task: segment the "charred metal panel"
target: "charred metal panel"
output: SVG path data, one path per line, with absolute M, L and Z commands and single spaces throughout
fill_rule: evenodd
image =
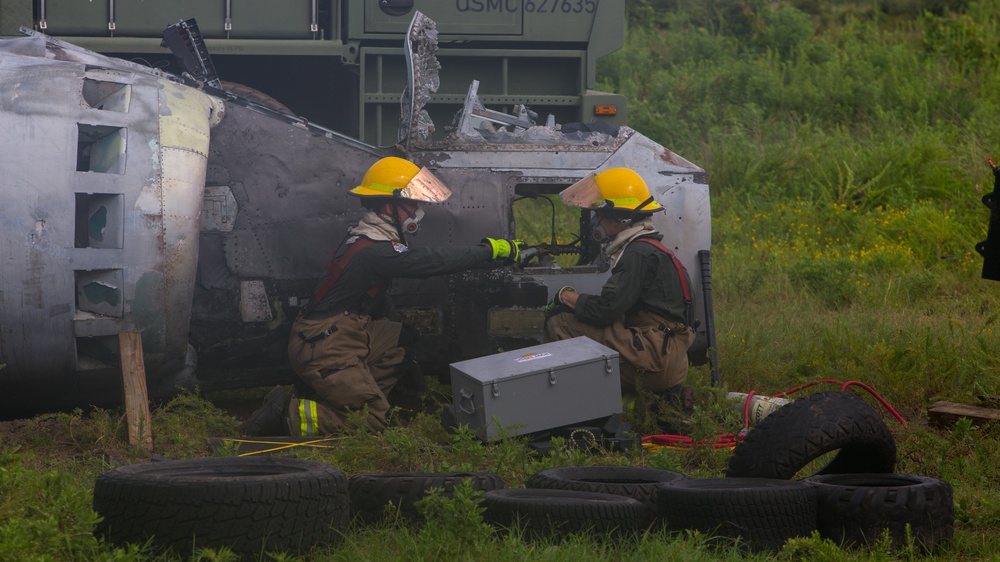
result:
M 237 386 L 249 376 L 256 381 L 279 381 L 288 376 L 287 345 L 290 327 L 301 306 L 307 303 L 332 254 L 345 236 L 348 225 L 362 216 L 359 201 L 348 194 L 370 165 L 388 153 L 333 134 L 322 134 L 272 118 L 236 104 L 226 104 L 226 117 L 212 132 L 206 182 L 214 187 L 205 198 L 213 207 L 206 209 L 205 218 L 222 206 L 234 205 L 238 212 L 220 212 L 233 220 L 224 228 L 201 232 L 198 269 L 190 334 L 199 357 L 199 380 L 206 386 Z M 254 281 L 254 294 L 267 294 L 266 302 L 258 300 L 253 314 L 245 315 L 246 301 L 241 298 L 244 281 Z
M 272 316 L 267 293 L 263 282 L 259 280 L 240 281 L 240 289 L 241 317 L 244 322 L 266 322 L 272 320 Z
M 222 186 L 206 186 L 201 221 L 201 232 L 232 232 L 239 209 L 231 189 L 227 184 Z

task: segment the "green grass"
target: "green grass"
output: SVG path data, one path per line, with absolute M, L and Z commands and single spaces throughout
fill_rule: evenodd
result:
M 310 553 L 306 560 L 911 560 L 986 560 L 1000 552 L 1000 430 L 961 423 L 948 430 L 928 426 L 925 408 L 940 399 L 976 403 L 978 395 L 1000 394 L 1000 285 L 979 279 L 980 260 L 971 248 L 984 237 L 988 213 L 979 198 L 993 188 L 985 157 L 1000 155 L 1000 73 L 1000 8 L 991 2 L 935 0 L 764 2 L 760 0 L 632 0 L 626 49 L 599 62 L 603 88 L 623 93 L 630 99 L 630 124 L 708 171 L 712 194 L 715 317 L 723 387 L 710 388 L 708 367 L 693 368 L 689 379 L 699 391 L 699 405 L 683 428 L 698 440 L 741 429 L 743 416 L 724 397 L 726 390 L 775 394 L 818 379 L 858 380 L 877 390 L 908 422 L 906 428 L 871 398 L 897 436 L 900 472 L 944 478 L 955 488 L 956 528 L 954 545 L 923 557 L 911 548 L 893 552 L 884 544 L 863 551 L 844 551 L 816 537 L 792 541 L 778 554 L 744 558 L 734 546 L 705 537 L 649 533 L 634 541 L 609 542 L 600 537 L 575 537 L 560 543 L 528 541 L 516 534 L 499 536 L 482 527 L 472 497 L 433 500 L 425 508 L 432 523 L 418 530 L 396 524 L 352 529 L 338 548 Z M 91 489 L 96 476 L 118 463 L 146 461 L 149 454 L 127 446 L 120 410 L 42 415 L 5 434 L 0 447 L 0 560 L 161 560 L 141 544 L 117 549 L 92 537 Z M 520 438 L 484 446 L 469 433 L 445 434 L 433 416 L 422 415 L 376 435 L 359 428 L 324 448 L 293 453 L 334 463 L 348 472 L 484 470 L 498 473 L 513 487 L 543 468 L 576 464 L 623 464 L 661 467 L 697 477 L 721 476 L 730 452 L 708 448 L 621 453 L 582 450 L 571 442 L 557 439 L 552 455 L 537 459 Z M 212 455 L 205 438 L 236 436 L 239 421 L 212 404 L 217 397 L 186 394 L 153 410 L 154 453 L 168 459 Z M 231 552 L 197 551 L 189 560 L 233 560 Z M 632 420 L 643 432 L 655 432 L 656 416 L 638 415 Z M 548 227 L 526 234 L 548 243 Z

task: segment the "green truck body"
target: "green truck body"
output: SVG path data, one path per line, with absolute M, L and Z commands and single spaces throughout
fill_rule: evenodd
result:
M 480 80 L 479 97 L 488 106 L 506 110 L 515 104 L 525 104 L 543 120 L 550 113 L 560 123 L 602 121 L 615 126 L 626 124 L 626 100 L 620 95 L 596 91 L 596 60 L 623 46 L 625 0 L 44 0 L 0 0 L 0 36 L 18 36 L 21 25 L 94 51 L 175 71 L 173 55 L 160 43 L 163 29 L 181 20 L 196 19 L 221 79 L 258 89 L 313 122 L 376 146 L 393 144 L 398 126 L 399 102 L 407 74 L 401 45 L 414 11 L 419 10 L 438 23 L 439 48 L 437 55 L 446 71 L 427 109 L 436 123 L 447 123 L 464 101 L 470 80 Z

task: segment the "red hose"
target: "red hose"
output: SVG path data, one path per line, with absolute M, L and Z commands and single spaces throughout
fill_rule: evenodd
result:
M 651 435 L 642 437 L 642 442 L 656 445 L 680 448 L 691 448 L 697 446 L 710 446 L 714 448 L 733 447 L 741 440 L 749 430 L 749 408 L 752 397 L 758 394 L 751 389 L 746 398 L 743 409 L 744 417 L 744 426 L 742 431 L 737 434 L 718 434 L 716 442 L 710 443 L 707 439 L 696 442 L 690 437 L 679 435 L 665 434 Z M 840 392 L 845 392 L 851 386 L 859 386 L 868 392 L 876 399 L 902 424 L 904 428 L 908 428 L 907 422 L 888 402 L 869 386 L 859 381 L 850 380 L 846 382 L 835 379 L 818 379 L 774 395 L 775 398 L 781 398 L 817 384 L 828 383 L 841 385 Z

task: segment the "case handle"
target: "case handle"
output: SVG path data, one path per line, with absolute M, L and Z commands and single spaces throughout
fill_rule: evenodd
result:
M 469 415 L 475 415 L 476 407 L 473 398 L 474 398 L 474 394 L 463 389 L 459 389 L 459 393 L 460 397 L 458 407 L 461 411 Z M 468 400 L 469 407 L 467 410 L 465 404 Z

